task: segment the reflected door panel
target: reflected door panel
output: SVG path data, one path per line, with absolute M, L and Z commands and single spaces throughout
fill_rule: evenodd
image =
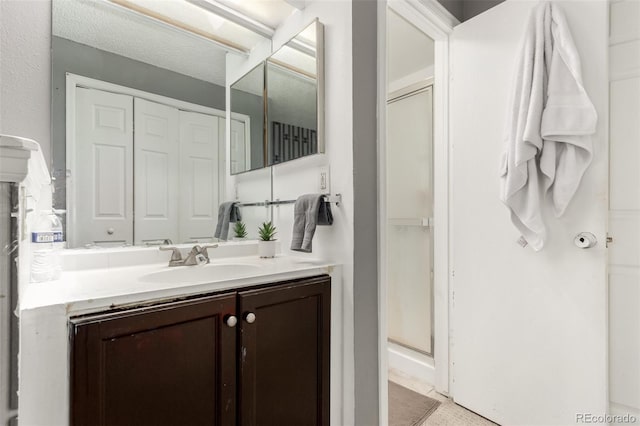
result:
M 132 244 L 133 225 L 133 97 L 88 89 L 78 88 L 76 92 L 76 147 L 74 180 L 76 189 L 70 212 L 70 220 L 76 224 L 67 233 L 72 247 L 88 244 Z
M 143 244 L 148 241 L 165 240 L 178 241 L 178 213 L 179 163 L 179 111 L 175 108 L 135 98 L 135 133 L 134 190 L 136 195 L 134 207 L 135 213 L 134 227 L 135 231 L 134 238 L 136 244 Z
M 207 241 L 211 239 L 212 232 L 215 228 L 217 221 L 218 195 L 218 129 L 220 125 L 218 117 L 192 112 L 180 111 L 180 186 L 179 190 L 180 198 L 180 242 Z
M 430 226 L 430 219 L 433 214 L 433 201 L 432 114 L 432 88 L 428 87 L 413 94 L 391 101 L 387 106 L 388 122 L 387 174 L 387 222 L 388 334 L 390 340 L 428 354 L 433 353 L 432 342 L 432 303 L 433 237 Z
M 230 170 L 232 175 L 248 170 L 250 170 L 251 161 L 250 146 L 249 127 L 245 124 L 250 122 L 248 116 L 246 122 L 234 119 L 231 120 L 230 145 L 231 154 L 230 157 Z
M 93 244 L 104 246 L 121 246 L 125 244 L 157 244 L 168 239 L 174 242 L 210 242 L 216 225 L 222 173 L 225 169 L 223 141 L 225 137 L 224 117 L 181 110 L 175 105 L 153 102 L 131 95 L 76 87 L 73 106 L 75 145 L 69 171 L 72 186 L 67 234 L 70 248 Z

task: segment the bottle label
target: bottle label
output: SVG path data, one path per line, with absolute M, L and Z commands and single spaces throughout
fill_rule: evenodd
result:
M 33 232 L 31 242 L 36 243 L 55 243 L 64 241 L 62 232 Z

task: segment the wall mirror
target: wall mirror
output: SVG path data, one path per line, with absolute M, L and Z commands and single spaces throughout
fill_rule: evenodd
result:
M 232 121 L 230 139 L 230 174 L 236 174 L 265 167 L 265 149 L 264 126 L 265 111 L 264 106 L 264 86 L 265 68 L 264 63 L 260 63 L 237 81 L 230 86 L 230 108 L 237 120 Z
M 242 144 L 242 135 L 232 129 L 232 147 L 230 151 L 231 173 L 235 174 L 296 159 L 305 156 L 324 152 L 324 27 L 317 19 L 273 54 L 263 63 L 252 70 L 231 86 L 231 111 L 249 116 L 251 137 Z M 256 111 L 253 107 L 262 103 L 262 111 Z M 256 118 L 261 121 L 259 127 Z
M 55 179 L 54 207 L 67 210 L 65 221 L 68 247 L 115 246 L 134 244 L 181 243 L 210 240 L 215 229 L 219 201 L 224 201 L 225 151 L 225 51 L 205 38 L 181 31 L 118 6 L 117 2 L 77 0 L 52 0 L 52 173 Z M 232 117 L 233 129 L 243 129 L 245 117 Z M 193 22 L 189 25 L 205 27 L 211 22 Z M 271 196 L 267 193 L 261 199 Z
M 305 156 L 324 152 L 324 140 L 323 135 L 324 119 L 323 36 L 324 32 L 322 24 L 316 20 L 273 54 L 266 62 L 266 86 L 268 98 L 267 106 L 268 164 L 273 165 Z

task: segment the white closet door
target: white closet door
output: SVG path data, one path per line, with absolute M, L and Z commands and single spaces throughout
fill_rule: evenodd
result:
M 451 89 L 450 141 L 451 145 L 452 301 L 451 321 L 452 393 L 456 402 L 500 424 L 509 425 L 566 425 L 579 423 L 578 413 L 604 414 L 607 410 L 607 345 L 606 248 L 608 173 L 607 125 L 608 95 L 607 66 L 608 15 L 606 1 L 556 1 L 563 10 L 581 58 L 584 85 L 599 115 L 597 134 L 593 137 L 594 157 L 569 208 L 561 218 L 556 218 L 546 202 L 544 211 L 549 237 L 547 244 L 540 253 L 517 245 L 519 234 L 510 222 L 508 212 L 499 200 L 499 169 L 509 94 L 516 67 L 515 61 L 521 53 L 520 43 L 530 12 L 539 2 L 508 0 L 457 26 L 450 37 Z M 595 247 L 585 250 L 574 246 L 574 236 L 583 231 L 594 233 L 599 241 Z
M 178 216 L 179 158 L 179 109 L 135 98 L 135 177 L 134 175 L 135 208 L 134 239 L 136 244 L 144 244 L 144 242 L 168 238 L 174 242 L 178 241 Z
M 180 208 L 179 212 L 180 222 L 180 242 L 185 242 L 209 240 L 213 237 L 217 221 L 218 199 L 218 132 L 220 124 L 218 117 L 197 113 L 180 111 Z
M 610 366 L 609 393 L 611 413 L 621 415 L 629 413 L 640 419 L 640 188 L 640 69 L 640 2 L 633 0 L 611 2 L 610 73 L 610 153 L 611 157 L 610 182 L 610 234 L 614 240 L 610 243 L 609 270 L 609 360 Z
M 71 177 L 74 181 L 75 188 L 71 204 L 70 219 L 76 226 L 69 226 L 69 246 L 76 247 L 91 243 L 102 244 L 117 244 L 132 243 L 133 227 L 133 97 L 110 93 L 97 90 L 78 88 L 76 92 L 76 122 L 74 170 Z

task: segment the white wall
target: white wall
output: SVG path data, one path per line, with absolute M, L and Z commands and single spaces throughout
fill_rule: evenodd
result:
M 51 73 L 50 58 L 51 36 L 51 0 L 2 0 L 0 4 L 0 133 L 16 135 L 33 139 L 40 143 L 46 163 L 51 165 L 50 144 L 50 119 Z M 25 243 L 27 237 L 23 231 L 23 239 L 19 257 L 19 282 L 21 289 L 29 280 L 29 266 L 30 254 Z M 27 225 L 19 224 L 21 228 Z
M 47 163 L 50 164 L 50 79 L 51 3 L 47 0 L 2 0 L 0 4 L 0 133 L 17 135 L 33 139 L 40 143 Z
M 273 39 L 273 52 L 305 28 L 317 17 L 325 27 L 325 153 L 298 159 L 272 167 L 273 183 L 273 199 L 292 200 L 303 194 L 321 192 L 319 186 L 320 167 L 330 167 L 330 193 L 341 193 L 343 202 L 339 206 L 331 205 L 334 218 L 334 225 L 317 227 L 313 242 L 313 253 L 306 254 L 289 250 L 293 224 L 293 205 L 273 206 L 273 221 L 277 228 L 282 253 L 313 258 L 331 259 L 343 264 L 343 296 L 346 327 L 343 336 L 343 343 L 353 348 L 352 323 L 353 319 L 354 223 L 353 156 L 352 97 L 351 1 L 314 0 L 302 11 L 295 11 L 276 32 Z M 228 55 L 227 68 L 227 85 L 233 82 L 270 54 L 262 48 L 253 51 L 248 59 L 244 60 Z M 344 389 L 345 406 L 342 420 L 332 419 L 332 424 L 353 424 L 353 406 L 354 390 L 350 379 Z M 258 171 L 230 177 L 227 189 L 233 191 L 233 186 L 237 183 L 239 193 L 250 193 L 243 188 L 249 175 L 262 172 Z M 345 375 L 353 375 L 353 359 L 346 359 L 344 367 Z M 372 281 L 371 286 L 375 289 L 376 283 Z
M 584 84 L 600 118 L 594 139 L 594 159 L 565 215 L 557 220 L 548 208 L 544 211 L 549 233 L 548 243 L 540 253 L 516 244 L 519 234 L 510 222 L 508 212 L 499 200 L 499 168 L 508 98 L 521 38 L 531 9 L 538 2 L 510 0 L 456 27 L 451 45 L 451 61 L 453 69 L 451 98 L 452 189 L 453 301 L 451 345 L 453 357 L 453 396 L 455 400 L 501 424 L 573 424 L 579 411 L 603 415 L 607 409 L 606 254 L 605 250 L 608 167 L 607 128 L 608 95 L 607 60 L 608 15 L 606 1 L 570 1 L 558 2 L 564 10 L 581 58 Z M 597 247 L 587 250 L 575 248 L 573 238 L 581 231 L 593 232 L 599 240 Z
M 294 14 L 275 34 L 273 52 L 303 29 L 316 17 L 324 24 L 325 64 L 325 154 L 303 158 L 273 167 L 273 199 L 291 200 L 303 194 L 321 192 L 319 186 L 320 167 L 329 167 L 330 193 L 342 195 L 342 203 L 338 206 L 331 204 L 334 221 L 332 226 L 317 227 L 313 242 L 313 253 L 307 254 L 289 251 L 293 224 L 293 205 L 274 206 L 274 221 L 278 227 L 283 253 L 301 256 L 331 259 L 344 264 L 342 281 L 344 286 L 345 319 L 349 325 L 343 341 L 353 347 L 352 325 L 354 297 L 352 293 L 354 284 L 354 225 L 353 154 L 352 99 L 350 95 L 352 90 L 351 2 L 319 1 L 315 0 L 301 13 Z M 344 391 L 346 412 L 342 424 L 352 424 L 354 416 L 353 409 L 354 390 L 351 383 Z M 344 374 L 353 374 L 353 360 L 348 359 Z

